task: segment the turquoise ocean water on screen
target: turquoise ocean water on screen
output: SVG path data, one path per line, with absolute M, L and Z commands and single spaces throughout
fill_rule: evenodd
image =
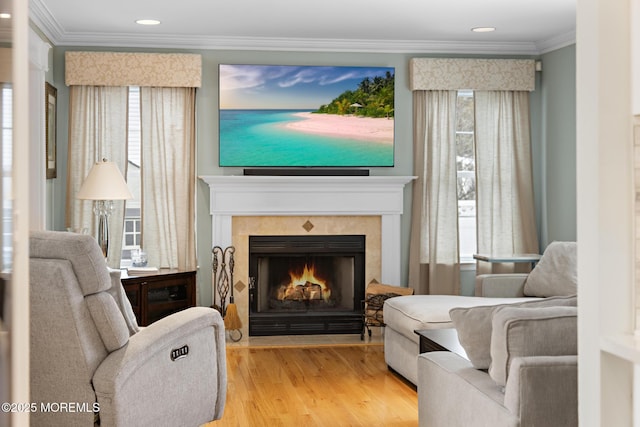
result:
M 293 114 L 311 110 L 220 110 L 220 166 L 320 166 L 366 167 L 383 166 L 393 166 L 393 144 L 316 135 L 287 129 L 284 125 L 289 122 L 303 120 Z

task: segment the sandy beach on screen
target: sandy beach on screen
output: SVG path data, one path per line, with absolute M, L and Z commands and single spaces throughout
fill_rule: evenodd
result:
M 317 134 L 328 136 L 380 142 L 393 143 L 394 129 L 394 119 L 361 117 L 353 116 L 343 116 L 331 114 L 324 114 L 308 113 L 295 113 L 294 115 L 305 119 L 285 124 L 286 128 L 302 132 Z

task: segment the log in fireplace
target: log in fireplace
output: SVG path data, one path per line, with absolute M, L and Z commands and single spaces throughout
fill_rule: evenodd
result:
M 364 297 L 365 257 L 365 235 L 339 235 L 297 236 L 249 236 L 249 273 L 250 279 L 249 302 L 249 336 L 313 334 L 331 334 L 360 333 L 362 329 L 362 301 Z

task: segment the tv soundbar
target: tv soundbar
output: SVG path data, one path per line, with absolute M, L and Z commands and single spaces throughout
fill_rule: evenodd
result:
M 244 170 L 244 175 L 259 176 L 369 176 L 369 169 L 327 169 L 305 168 L 248 168 Z

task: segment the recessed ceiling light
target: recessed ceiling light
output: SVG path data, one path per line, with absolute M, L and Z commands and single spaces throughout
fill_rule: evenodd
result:
M 470 29 L 474 32 L 492 32 L 496 30 L 496 28 L 494 27 L 477 27 Z
M 141 19 L 134 21 L 138 24 L 143 25 L 159 25 L 161 22 L 159 20 L 149 19 Z
M 0 19 L 9 19 L 11 18 L 11 14 L 9 13 L 0 13 Z

